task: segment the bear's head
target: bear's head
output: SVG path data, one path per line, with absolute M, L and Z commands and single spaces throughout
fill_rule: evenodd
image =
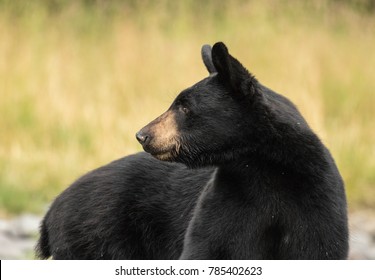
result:
M 149 153 L 159 160 L 181 162 L 190 167 L 198 167 L 210 165 L 218 165 L 234 160 L 243 153 L 247 153 L 252 147 L 249 141 L 254 133 L 254 122 L 258 122 L 259 116 L 256 104 L 262 100 L 262 96 L 259 83 L 239 62 L 228 53 L 228 48 L 220 42 L 211 47 L 205 44 L 202 48 L 202 57 L 205 65 L 210 75 L 194 85 L 182 91 L 176 98 L 167 111 L 140 130 L 136 135 L 137 140 L 141 143 L 145 151 Z

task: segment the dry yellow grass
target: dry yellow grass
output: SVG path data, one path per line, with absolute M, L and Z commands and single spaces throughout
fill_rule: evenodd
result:
M 111 17 L 95 6 L 88 9 L 78 5 L 68 5 L 58 12 L 52 13 L 41 5 L 30 8 L 29 12 L 16 15 L 9 8 L 0 11 L 0 158 L 0 213 L 5 215 L 27 211 L 41 212 L 44 206 L 77 177 L 87 171 L 117 158 L 140 150 L 133 136 L 137 130 L 165 110 L 178 92 L 207 75 L 200 59 L 200 46 L 205 43 L 226 42 L 232 52 L 265 84 L 289 97 L 300 109 L 311 125 L 331 150 L 338 164 L 346 183 L 351 207 L 375 205 L 375 131 L 373 121 L 375 98 L 375 38 L 372 33 L 375 28 L 375 20 L 370 16 L 356 12 L 345 6 L 323 6 L 324 0 L 313 6 L 305 4 L 282 5 L 272 1 L 257 3 L 232 0 L 218 8 L 211 2 L 197 9 L 193 1 L 163 1 L 156 5 L 146 4 L 131 8 L 123 5 Z

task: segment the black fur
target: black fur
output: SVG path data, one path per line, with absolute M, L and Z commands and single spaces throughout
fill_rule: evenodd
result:
M 212 49 L 212 56 L 207 55 L 207 47 L 201 52 L 211 76 L 180 93 L 169 109 L 178 127 L 178 133 L 168 147 L 172 147 L 166 162 L 159 161 L 144 153 L 127 157 L 100 168 L 82 177 L 58 197 L 49 210 L 41 226 L 41 236 L 37 250 L 40 258 L 47 258 L 52 255 L 56 259 L 315 259 L 346 259 L 348 251 L 348 232 L 345 194 L 342 179 L 329 152 L 309 127 L 294 105 L 289 100 L 260 84 L 236 59 L 231 56 L 223 43 L 216 43 Z M 150 142 L 146 140 L 143 144 L 146 149 Z
M 89 173 L 79 179 L 55 200 L 43 221 L 41 228 L 41 238 L 37 247 L 38 256 L 43 259 L 53 256 L 54 259 L 177 259 L 182 251 L 182 245 L 185 232 L 198 196 L 212 173 L 212 167 L 193 171 L 181 164 L 162 162 L 157 160 L 145 153 L 140 153 L 117 160 Z

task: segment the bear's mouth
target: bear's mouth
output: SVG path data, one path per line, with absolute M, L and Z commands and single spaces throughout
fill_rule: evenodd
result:
M 157 159 L 164 161 L 169 161 L 173 159 L 173 155 L 171 149 L 170 151 L 166 151 L 151 153 L 150 154 Z
M 155 146 L 153 149 L 149 149 L 147 152 L 151 154 L 154 158 L 164 161 L 175 161 L 179 153 L 179 150 L 176 145 L 169 145 L 168 147 L 164 147 L 157 149 L 155 149 Z
M 159 146 L 150 144 L 148 145 L 143 147 L 145 152 L 149 153 L 150 154 L 155 158 L 159 160 L 166 161 L 175 161 L 175 160 L 179 153 L 179 150 L 180 146 L 176 143 L 171 143 L 168 145 Z

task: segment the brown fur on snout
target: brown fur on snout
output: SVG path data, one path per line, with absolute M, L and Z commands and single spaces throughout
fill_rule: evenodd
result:
M 153 156 L 161 160 L 168 160 L 178 151 L 179 147 L 178 140 L 178 129 L 175 112 L 171 110 L 168 110 L 156 119 L 149 124 L 142 130 L 146 130 L 149 134 L 151 138 L 150 142 L 145 149 L 145 150 L 150 152 Z

